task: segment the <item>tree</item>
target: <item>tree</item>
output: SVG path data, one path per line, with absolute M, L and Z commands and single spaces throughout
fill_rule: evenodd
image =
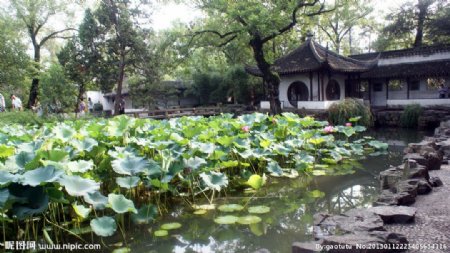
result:
M 356 27 L 363 28 L 369 21 L 368 15 L 374 10 L 370 5 L 370 1 L 366 0 L 361 1 L 359 0 L 337 0 L 336 3 L 337 7 L 335 11 L 322 15 L 318 17 L 318 26 L 325 34 L 328 40 L 332 42 L 332 46 L 337 53 L 340 53 L 343 41 L 345 37 L 348 37 L 351 44 L 351 30 Z M 350 46 L 350 52 L 351 50 L 351 45 Z
M 433 44 L 440 41 L 445 41 L 448 43 L 450 35 L 450 28 L 448 21 L 450 18 L 450 13 L 448 10 L 450 5 L 447 1 L 439 0 L 417 0 L 417 2 L 407 2 L 397 10 L 387 15 L 387 20 L 391 21 L 391 23 L 382 29 L 380 38 L 377 42 L 377 46 L 379 50 L 392 49 L 396 49 L 399 44 L 401 48 L 413 46 L 414 47 L 419 47 L 425 44 Z
M 272 113 L 277 114 L 281 112 L 281 106 L 279 98 L 279 88 L 280 80 L 277 74 L 271 70 L 271 66 L 266 57 L 266 48 L 271 41 L 280 36 L 289 32 L 300 23 L 304 23 L 307 19 L 321 14 L 326 12 L 324 3 L 317 0 L 301 0 L 297 1 L 281 0 L 249 1 L 197 0 L 196 3 L 208 16 L 204 26 L 194 32 L 194 37 L 203 36 L 207 36 L 220 40 L 217 46 L 223 46 L 236 40 L 242 39 L 248 43 L 247 45 L 252 51 L 254 60 L 261 73 L 267 88 Z
M 129 76 L 136 74 L 152 79 L 157 74 L 148 68 L 154 65 L 149 63 L 155 60 L 148 48 L 148 44 L 150 31 L 141 28 L 138 23 L 138 17 L 141 13 L 140 10 L 141 6 L 131 6 L 132 2 L 127 0 L 105 0 L 100 2 L 98 9 L 93 13 L 92 17 L 93 21 L 86 23 L 83 39 L 87 48 L 92 49 L 92 53 L 97 57 L 97 61 L 90 72 L 103 91 L 111 91 L 115 85 L 116 98 L 115 99 L 115 114 L 119 113 L 119 109 L 125 76 L 126 74 Z M 80 26 L 80 39 L 82 30 Z
M 45 112 L 54 112 L 59 113 L 72 111 L 77 102 L 77 86 L 66 77 L 63 67 L 58 63 L 52 63 L 46 71 L 42 73 L 40 79 L 41 79 L 40 92 L 45 95 L 40 97 L 40 101 L 41 105 Z
M 70 28 L 66 28 L 59 30 L 53 30 L 46 33 L 44 27 L 48 26 L 49 19 L 53 16 L 62 11 L 63 6 L 58 4 L 55 0 L 35 0 L 31 1 L 27 0 L 11 0 L 12 6 L 15 11 L 16 16 L 22 21 L 25 26 L 32 43 L 34 52 L 33 59 L 37 67 L 40 65 L 41 57 L 41 49 L 49 40 L 57 38 L 65 38 L 60 34 L 74 29 Z M 27 105 L 28 108 L 34 105 L 39 95 L 39 77 L 37 75 L 33 77 L 30 89 L 29 99 Z M 43 36 L 42 33 L 45 33 Z

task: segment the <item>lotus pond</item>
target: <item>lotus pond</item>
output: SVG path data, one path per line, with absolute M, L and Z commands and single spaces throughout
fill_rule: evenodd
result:
M 233 118 L 231 114 L 212 117 L 188 117 L 159 121 L 120 117 L 105 119 L 47 124 L 41 127 L 29 126 L 3 126 L 0 130 L 0 201 L 2 240 L 20 240 L 43 241 L 49 244 L 67 242 L 101 242 L 106 251 L 117 249 L 138 251 L 175 252 L 246 252 L 262 247 L 282 252 L 290 248 L 291 242 L 310 235 L 312 214 L 317 210 L 367 204 L 375 188 L 361 183 L 359 189 L 358 201 L 336 201 L 332 194 L 343 191 L 333 190 L 327 193 L 327 186 L 336 185 L 337 178 L 322 177 L 328 175 L 346 175 L 365 168 L 357 161 L 368 155 L 386 155 L 387 144 L 362 135 L 366 128 L 357 125 L 357 118 L 349 119 L 352 123 L 345 126 L 328 126 L 327 122 L 317 121 L 310 117 L 301 118 L 288 112 L 274 117 L 256 113 Z M 274 249 L 274 242 L 290 242 Z

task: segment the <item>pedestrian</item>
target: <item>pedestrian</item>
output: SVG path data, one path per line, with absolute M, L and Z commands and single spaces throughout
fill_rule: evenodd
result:
M 12 109 L 15 110 L 21 111 L 22 109 L 22 103 L 21 99 L 17 97 L 13 94 L 12 93 L 10 97 L 11 99 Z
M 84 98 L 81 98 L 79 105 L 78 110 L 79 115 L 82 116 L 84 115 L 86 110 L 87 110 L 86 105 L 85 101 L 84 103 Z
M 93 111 L 93 103 L 90 97 L 88 99 L 88 107 L 89 113 L 92 113 Z
M 4 112 L 6 109 L 5 101 L 4 97 L 0 92 L 0 112 Z
M 444 85 L 441 85 L 439 91 L 439 98 L 441 98 L 442 99 L 447 97 L 448 91 L 448 87 Z
M 43 113 L 41 105 L 38 99 L 37 98 L 35 104 L 31 107 L 32 111 L 38 115 L 38 116 L 42 116 Z
M 119 103 L 119 114 L 125 114 L 125 99 L 122 97 Z

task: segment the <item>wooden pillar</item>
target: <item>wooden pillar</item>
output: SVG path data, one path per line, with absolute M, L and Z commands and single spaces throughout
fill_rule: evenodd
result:
M 371 99 L 372 85 L 372 79 L 369 79 L 368 82 L 368 93 L 369 99 L 369 103 L 370 105 L 372 100 Z
M 313 101 L 313 73 L 311 72 L 309 72 L 310 87 L 309 92 L 310 90 L 310 101 Z
M 388 101 L 389 97 L 389 78 L 387 78 L 385 79 L 386 85 L 386 103 Z
M 321 101 L 320 90 L 320 74 L 318 70 L 317 75 L 317 85 L 318 97 L 318 101 Z
M 410 97 L 410 79 L 408 78 L 406 79 L 407 87 L 407 98 L 409 101 Z
M 321 79 L 321 87 L 322 97 L 322 101 L 326 101 L 326 97 L 324 91 L 324 75 L 322 72 Z

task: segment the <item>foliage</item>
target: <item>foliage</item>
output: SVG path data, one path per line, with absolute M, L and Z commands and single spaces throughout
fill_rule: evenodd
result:
M 112 236 L 116 230 L 125 231 L 125 219 L 138 224 L 146 224 L 155 219 L 158 214 L 157 210 L 163 210 L 162 198 L 179 197 L 190 203 L 195 203 L 197 194 L 203 193 L 212 203 L 216 192 L 226 191 L 233 185 L 252 186 L 255 190 L 263 187 L 267 173 L 279 177 L 290 177 L 301 174 L 306 175 L 344 173 L 352 173 L 352 166 L 347 166 L 365 152 L 365 148 L 385 150 L 386 146 L 366 138 L 352 142 L 340 140 L 331 133 L 323 130 L 328 122 L 316 121 L 310 117 L 301 118 L 297 115 L 289 113 L 272 117 L 264 114 L 257 113 L 234 118 L 230 115 L 208 117 L 186 117 L 159 121 L 147 119 L 134 119 L 122 116 L 107 120 L 102 119 L 48 123 L 41 126 L 5 125 L 0 130 L 0 175 L 1 205 L 8 218 L 19 218 L 11 232 L 15 234 L 29 216 L 46 217 L 48 226 L 66 221 L 65 227 L 72 229 L 89 224 L 92 231 L 99 236 Z M 335 131 L 350 137 L 358 132 L 364 131 L 364 127 L 339 126 Z M 258 223 L 260 219 L 254 216 L 243 216 L 234 221 L 243 224 Z M 49 236 L 58 238 L 58 226 L 54 225 Z M 267 208 L 249 208 L 249 212 L 265 212 Z M 231 205 L 232 210 L 241 210 L 243 206 Z M 170 229 L 180 225 L 175 224 L 161 229 Z M 231 206 L 222 206 L 220 210 L 229 210 Z M 92 206 L 86 208 L 84 201 Z M 40 232 L 43 226 L 35 229 Z
M 3 125 L 11 125 L 15 124 L 24 125 L 41 125 L 45 122 L 46 122 L 43 118 L 39 117 L 34 113 L 30 111 L 23 111 L 19 112 L 15 111 L 16 112 L 6 112 L 0 113 L 0 126 Z
M 408 105 L 405 107 L 403 112 L 400 118 L 400 123 L 402 127 L 411 128 L 417 127 L 418 125 L 418 120 L 423 111 L 423 108 L 418 104 L 411 104 L 413 105 Z
M 351 99 L 345 99 L 344 101 L 333 104 L 328 110 L 328 118 L 331 123 L 337 125 L 343 125 L 350 121 L 351 118 L 360 117 L 357 123 L 368 127 L 373 125 L 373 116 L 371 112 L 369 107 L 365 105 L 360 100 L 349 98 Z

